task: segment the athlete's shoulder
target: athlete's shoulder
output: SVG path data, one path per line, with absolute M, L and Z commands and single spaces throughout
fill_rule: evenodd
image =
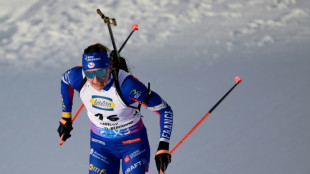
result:
M 83 73 L 82 68 L 81 66 L 77 66 L 75 67 L 74 67 L 66 71 L 62 76 L 62 81 L 67 84 L 71 86 L 75 89 L 77 90 L 79 89 L 81 84 L 83 80 Z
M 127 72 L 126 78 L 125 76 L 121 84 L 122 88 L 130 89 L 141 88 L 145 88 L 145 85 L 136 77 L 128 73 Z
M 122 84 L 127 77 L 130 76 L 130 73 L 127 72 L 121 69 L 119 69 L 118 76 L 119 83 Z
M 143 101 L 144 99 L 148 94 L 146 86 L 139 80 L 134 76 L 130 74 L 128 75 L 127 75 L 123 82 L 121 86 L 121 90 L 122 94 L 127 102 L 130 103 L 134 101 Z
M 121 88 L 122 89 L 126 90 L 130 89 L 139 88 L 144 88 L 145 86 L 138 78 L 127 72 L 122 70 L 120 70 L 119 73 L 119 80 L 118 78 Z

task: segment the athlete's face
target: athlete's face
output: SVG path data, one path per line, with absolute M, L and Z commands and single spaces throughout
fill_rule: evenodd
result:
M 101 78 L 99 78 L 96 76 L 95 75 L 93 79 L 89 78 L 87 78 L 87 80 L 91 86 L 95 89 L 99 91 L 103 89 L 106 86 L 109 79 L 110 72 L 112 71 L 112 68 L 111 65 L 108 69 L 108 70 L 105 76 Z M 93 69 L 91 70 L 86 70 L 89 71 L 97 71 L 102 69 Z

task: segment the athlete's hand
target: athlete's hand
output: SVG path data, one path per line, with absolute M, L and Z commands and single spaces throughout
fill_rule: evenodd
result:
M 72 124 L 71 118 L 62 118 L 59 123 L 60 123 L 60 124 L 57 130 L 59 134 L 60 138 L 63 134 L 64 135 L 62 139 L 64 141 L 66 141 L 69 137 L 70 139 L 71 135 L 70 133 L 72 130 L 73 129 Z
M 159 146 L 155 156 L 155 160 L 157 169 L 160 174 L 164 173 L 166 170 L 168 166 L 168 165 L 171 161 L 171 156 L 168 149 L 169 149 L 169 143 L 161 141 L 159 144 Z

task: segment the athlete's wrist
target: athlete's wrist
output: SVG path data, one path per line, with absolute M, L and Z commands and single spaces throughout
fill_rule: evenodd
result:
M 62 118 L 70 118 L 71 120 L 72 116 L 72 113 L 70 112 L 62 112 Z
M 157 151 L 160 150 L 169 150 L 169 143 L 164 141 L 160 141 L 158 147 Z

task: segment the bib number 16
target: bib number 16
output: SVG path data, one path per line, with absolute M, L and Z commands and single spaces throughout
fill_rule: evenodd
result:
M 118 115 L 111 115 L 105 118 L 107 118 L 107 119 L 114 122 L 115 121 L 119 120 L 120 119 L 116 116 Z M 98 113 L 94 115 L 100 119 L 98 120 L 103 120 L 104 116 L 102 114 Z

